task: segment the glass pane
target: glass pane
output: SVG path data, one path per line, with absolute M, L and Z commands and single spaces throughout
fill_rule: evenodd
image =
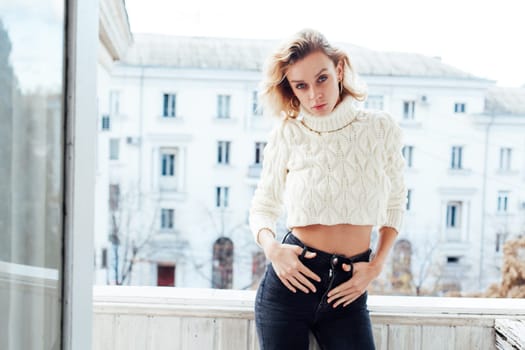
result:
M 63 88 L 64 4 L 60 1 L 48 0 L 0 1 L 0 160 L 0 269 L 0 349 L 6 350 L 59 349 L 61 344 L 61 314 L 62 256 L 63 154 Z

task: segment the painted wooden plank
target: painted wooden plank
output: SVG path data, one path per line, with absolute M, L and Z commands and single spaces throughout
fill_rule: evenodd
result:
M 181 340 L 181 324 L 182 322 L 180 317 L 160 316 L 154 316 L 150 318 L 150 330 L 148 335 L 149 337 L 149 350 L 169 350 L 182 349 Z
M 245 349 L 248 347 L 249 339 L 248 333 L 249 329 L 249 324 L 248 320 L 236 319 L 217 319 L 218 334 L 218 338 L 217 340 L 218 344 L 217 349 L 222 350 L 241 349 Z
M 455 348 L 458 349 L 481 350 L 491 349 L 494 347 L 495 339 L 492 339 L 492 329 L 483 327 L 460 326 L 455 328 Z
M 454 350 L 454 340 L 455 332 L 454 328 L 445 326 L 422 326 L 421 334 L 422 340 L 422 349 L 443 350 Z
M 182 318 L 181 335 L 181 349 L 186 350 L 190 350 L 215 349 L 216 325 L 216 319 L 208 318 L 203 318 L 186 317 Z
M 115 350 L 142 350 L 147 349 L 148 331 L 148 318 L 140 315 L 118 315 L 116 318 L 116 331 L 115 333 L 116 339 Z
M 93 335 L 92 346 L 93 350 L 115 350 L 115 315 L 104 315 L 106 314 L 99 315 L 95 314 L 93 317 Z
M 259 346 L 257 333 L 256 331 L 255 320 L 251 319 L 250 321 L 249 319 L 249 350 L 260 350 Z
M 373 324 L 372 328 L 373 332 L 374 341 L 376 349 L 377 350 L 387 350 L 388 342 L 388 327 L 387 325 L 379 324 Z
M 421 349 L 421 328 L 418 326 L 394 325 L 388 325 L 388 349 L 406 349 L 417 350 Z

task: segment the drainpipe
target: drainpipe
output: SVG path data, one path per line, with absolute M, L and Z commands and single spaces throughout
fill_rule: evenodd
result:
M 482 284 L 483 262 L 485 239 L 485 222 L 486 212 L 485 208 L 486 204 L 486 189 L 488 166 L 488 153 L 489 143 L 490 129 L 494 122 L 494 112 L 491 112 L 491 118 L 489 122 L 486 127 L 485 134 L 484 164 L 483 177 L 482 193 L 481 208 L 481 229 L 480 246 L 479 269 L 478 288 L 481 292 Z

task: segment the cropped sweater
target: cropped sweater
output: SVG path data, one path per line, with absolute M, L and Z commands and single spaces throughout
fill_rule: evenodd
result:
M 296 119 L 288 118 L 279 122 L 271 132 L 265 149 L 261 175 L 251 203 L 249 218 L 250 228 L 258 244 L 258 234 L 264 228 L 276 232 L 276 222 L 285 208 L 286 212 L 286 224 L 288 228 L 316 224 L 329 225 L 342 224 L 390 226 L 399 232 L 406 203 L 406 190 L 403 177 L 404 161 L 401 151 L 401 128 L 386 112 L 358 110 L 353 106 L 352 98 L 347 97 L 328 115 L 319 117 L 308 114 L 304 109 Z

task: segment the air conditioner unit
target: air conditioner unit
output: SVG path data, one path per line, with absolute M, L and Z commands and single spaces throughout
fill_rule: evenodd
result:
M 127 137 L 126 138 L 126 143 L 130 145 L 137 145 L 141 142 L 140 141 L 139 137 L 135 137 L 129 136 Z

